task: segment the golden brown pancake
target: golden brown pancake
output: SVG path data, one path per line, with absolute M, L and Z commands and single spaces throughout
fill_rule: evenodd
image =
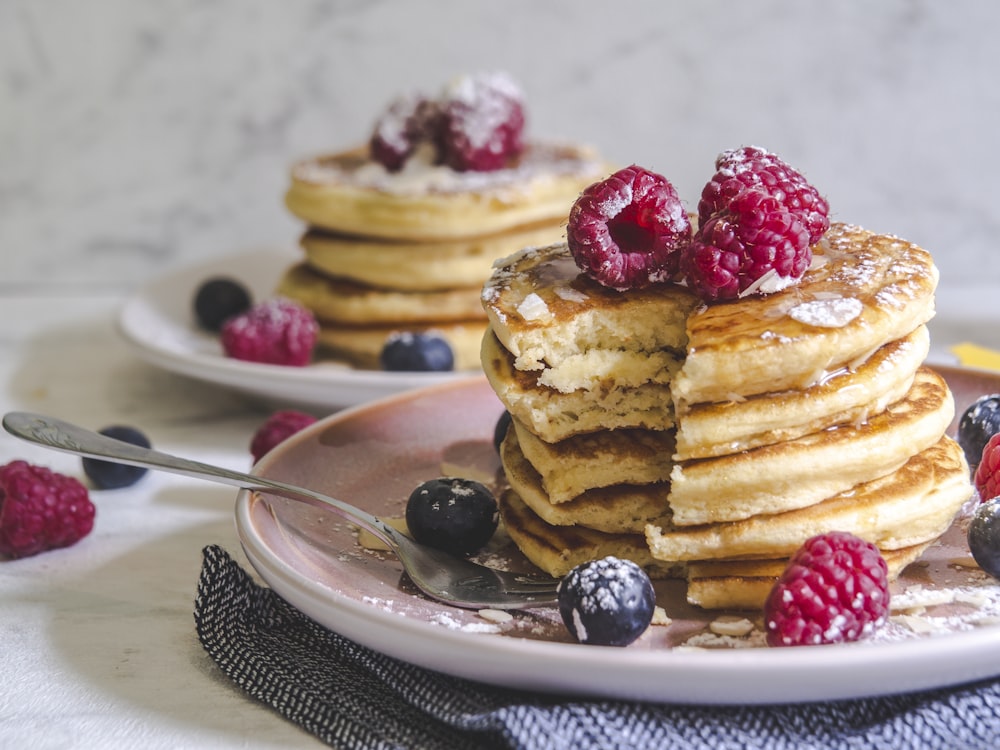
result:
M 565 235 L 565 220 L 561 219 L 512 229 L 499 233 L 447 240 L 421 242 L 364 237 L 327 232 L 312 229 L 304 234 L 300 241 L 307 265 L 323 275 L 339 278 L 382 289 L 429 292 L 457 288 L 470 289 L 475 287 L 477 300 L 482 285 L 489 276 L 494 261 L 526 247 L 544 245 L 557 241 Z
M 434 167 L 411 158 L 401 172 L 391 174 L 371 159 L 367 147 L 301 160 L 291 168 L 291 184 L 284 200 L 290 212 L 310 225 L 340 233 L 408 240 L 434 240 L 491 234 L 533 223 L 552 220 L 564 220 L 580 191 L 606 173 L 607 166 L 591 149 L 572 145 L 531 143 L 513 167 L 490 172 L 457 172 L 444 166 Z

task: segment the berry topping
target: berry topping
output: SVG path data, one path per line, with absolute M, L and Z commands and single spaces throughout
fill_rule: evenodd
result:
M 499 453 L 501 444 L 506 436 L 509 428 L 512 422 L 512 416 L 510 412 L 505 410 L 498 419 L 494 427 L 493 440 L 494 449 Z
M 483 73 L 459 78 L 447 88 L 440 103 L 441 119 L 441 145 L 443 162 L 457 171 L 493 171 L 507 166 L 523 151 L 524 110 L 522 93 L 517 83 L 504 73 Z
M 437 103 L 417 94 L 408 94 L 400 97 L 393 101 L 376 123 L 370 142 L 371 157 L 391 172 L 399 171 L 419 145 L 424 142 L 437 141 L 441 129 L 440 112 Z
M 626 646 L 636 640 L 650 626 L 655 606 L 655 593 L 648 575 L 640 566 L 631 561 L 610 556 L 575 566 L 561 581 L 558 588 L 558 603 L 562 620 L 571 633 L 580 643 L 593 645 Z
M 296 410 L 281 410 L 273 413 L 257 430 L 251 439 L 250 451 L 255 463 L 276 446 L 294 434 L 318 421 L 315 416 Z
M 567 230 L 568 245 L 577 264 L 584 272 L 603 285 L 621 291 L 670 280 L 679 271 L 680 249 L 690 241 L 691 228 L 689 219 L 673 186 L 662 176 L 634 165 L 616 172 L 606 179 L 588 187 L 571 208 Z
M 807 230 L 795 215 L 784 208 L 777 200 L 759 188 L 751 188 L 741 192 L 728 203 L 726 208 L 714 213 L 698 230 L 694 239 L 685 251 L 683 261 L 684 276 L 688 284 L 706 301 L 726 300 L 753 293 L 773 293 L 798 281 L 810 266 L 812 257 Z
M 1000 577 L 1000 498 L 994 498 L 977 506 L 969 526 L 967 537 L 969 549 L 978 565 L 986 572 L 995 577 Z
M 1000 433 L 990 437 L 982 451 L 981 456 L 973 475 L 973 482 L 981 501 L 987 501 L 1000 496 Z
M 480 483 L 464 478 L 442 477 L 424 482 L 414 489 L 409 497 L 405 512 L 405 518 L 409 531 L 417 542 L 458 555 L 469 555 L 481 548 L 489 541 L 497 527 L 499 518 L 496 500 L 490 490 Z
M 86 457 L 82 461 L 82 466 L 85 473 L 97 489 L 117 489 L 133 485 L 148 472 L 147 468 Z M 133 427 L 124 425 L 112 425 L 98 430 L 102 435 L 131 444 L 147 448 L 151 447 L 151 443 L 147 436 L 139 430 Z
M 832 532 L 811 537 L 797 550 L 767 598 L 764 609 L 767 642 L 771 646 L 814 645 L 855 641 L 872 632 L 886 621 L 889 605 L 887 566 L 879 550 L 873 545 L 851 534 L 843 532 Z
M 957 434 L 957 441 L 963 449 L 967 461 L 970 467 L 974 470 L 979 463 L 986 445 L 992 436 L 1000 431 L 1000 394 L 989 394 L 979 398 L 965 410 L 960 419 Z
M 451 371 L 454 367 L 454 354 L 448 342 L 439 335 L 431 333 L 398 332 L 388 338 L 380 354 L 380 364 L 383 369 L 389 371 Z
M 318 324 L 310 311 L 293 301 L 281 298 L 276 298 L 255 305 L 245 312 L 226 321 L 222 327 L 221 338 L 223 349 L 227 356 L 240 360 L 279 365 L 304 366 L 310 363 L 319 332 Z
M 95 514 L 95 508 L 84 485 L 74 478 L 55 473 L 48 469 L 17 460 L 0 467 L 0 554 L 13 558 L 27 557 L 48 550 L 72 545 L 92 531 Z
M 251 305 L 251 295 L 244 285 L 233 279 L 220 277 L 207 280 L 197 288 L 193 301 L 194 313 L 200 326 L 212 332 L 218 332 L 226 320 L 249 309 Z
M 760 189 L 779 202 L 782 207 L 797 217 L 809 234 L 809 245 L 813 244 L 819 240 L 829 227 L 829 205 L 813 186 L 798 172 L 774 154 L 756 147 L 745 147 L 724 152 L 717 157 L 716 164 L 717 172 L 704 188 L 698 208 L 699 225 L 703 224 L 713 215 L 727 208 L 731 201 L 747 189 Z

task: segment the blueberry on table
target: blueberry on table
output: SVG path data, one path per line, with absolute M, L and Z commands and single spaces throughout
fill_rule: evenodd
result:
M 141 467 L 86 457 L 81 460 L 84 472 L 97 489 L 116 489 L 133 485 L 147 473 L 148 469 Z M 113 425 L 98 430 L 100 434 L 131 444 L 147 448 L 151 447 L 151 443 L 144 433 L 134 427 L 123 425 Z
M 429 546 L 462 556 L 471 554 L 485 545 L 491 538 L 498 524 L 498 506 L 492 492 L 482 484 L 469 479 L 450 477 L 440 477 L 420 484 L 410 495 L 406 506 L 405 517 L 408 528 L 415 540 Z
M 428 333 L 401 332 L 392 335 L 387 340 L 380 354 L 380 364 L 383 369 L 389 371 L 450 371 L 454 369 L 454 354 L 452 348 L 444 338 L 436 334 Z
M 572 635 L 581 643 L 594 645 L 627 646 L 638 638 L 650 625 L 655 607 L 655 593 L 647 573 L 634 562 L 609 556 L 575 566 L 561 581 L 558 590 L 558 600 L 561 617 Z
M 222 277 L 205 280 L 197 289 L 193 301 L 194 312 L 199 325 L 209 331 L 218 332 L 226 320 L 251 308 L 251 295 L 244 285 L 233 279 Z
M 968 530 L 968 544 L 974 559 L 983 570 L 994 577 L 1000 578 L 1000 498 L 994 498 L 977 506 Z
M 1000 432 L 1000 394 L 988 394 L 980 397 L 966 409 L 960 418 L 957 435 L 957 439 L 964 452 L 970 468 L 975 469 L 980 461 L 985 445 L 994 434 Z

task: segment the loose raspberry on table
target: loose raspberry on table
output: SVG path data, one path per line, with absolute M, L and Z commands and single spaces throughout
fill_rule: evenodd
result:
M 75 479 L 19 459 L 0 467 L 0 554 L 13 558 L 22 558 L 53 549 L 73 545 L 92 531 L 95 515 L 95 508 L 84 485 Z
M 1000 495 L 1000 434 L 995 434 L 987 442 L 983 449 L 981 457 L 973 476 L 973 482 L 982 503 Z
M 439 145 L 443 162 L 457 171 L 492 171 L 506 167 L 523 151 L 524 112 L 523 95 L 517 83 L 505 73 L 498 72 L 462 76 L 447 88 L 439 103 L 441 116 Z
M 765 191 L 758 188 L 749 188 L 736 195 L 725 208 L 713 214 L 699 227 L 694 239 L 684 250 L 682 257 L 683 274 L 688 285 L 707 301 L 726 300 L 752 293 L 773 293 L 798 281 L 810 266 L 812 258 L 808 232 L 799 219 Z
M 226 321 L 221 332 L 221 341 L 225 355 L 240 360 L 278 365 L 301 366 L 309 365 L 318 336 L 319 328 L 314 316 L 309 310 L 290 300 L 281 297 L 256 304 L 249 310 Z
M 814 645 L 855 641 L 873 632 L 886 621 L 889 609 L 887 563 L 874 545 L 846 532 L 831 532 L 812 537 L 804 543 L 794 555 L 767 598 L 764 609 L 767 641 L 770 646 Z
M 250 445 L 250 451 L 255 463 L 261 459 L 266 453 L 288 438 L 317 421 L 315 416 L 300 411 L 288 409 L 275 412 L 259 427 L 253 436 Z
M 803 175 L 772 153 L 757 147 L 749 146 L 722 152 L 716 160 L 716 173 L 704 187 L 698 207 L 699 225 L 708 221 L 711 216 L 726 209 L 731 201 L 748 189 L 759 189 L 764 191 L 800 221 L 809 234 L 809 244 L 815 244 L 829 228 L 829 204 Z
M 567 227 L 567 239 L 570 250 L 578 266 L 602 285 L 622 291 L 669 280 L 678 272 L 682 248 L 691 240 L 691 223 L 672 184 L 662 176 L 632 164 L 587 188 L 572 206 Z

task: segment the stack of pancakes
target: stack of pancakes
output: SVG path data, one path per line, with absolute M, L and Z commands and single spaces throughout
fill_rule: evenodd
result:
M 290 211 L 309 225 L 300 242 L 305 257 L 286 271 L 276 291 L 311 309 L 321 324 L 320 345 L 331 356 L 361 368 L 377 368 L 384 343 L 393 333 L 435 331 L 447 340 L 455 353 L 455 369 L 478 368 L 480 343 L 487 321 L 478 297 L 494 261 L 526 246 L 552 243 L 562 238 L 567 211 L 582 189 L 606 168 L 590 150 L 577 146 L 530 143 L 512 167 L 490 172 L 458 172 L 415 155 L 400 172 L 391 173 L 371 158 L 368 147 L 301 161 L 293 166 L 286 204 Z
M 531 561 L 557 577 L 583 561 L 610 554 L 632 559 L 656 576 L 686 576 L 690 602 L 708 608 L 758 608 L 791 554 L 811 535 L 834 530 L 851 532 L 879 546 L 894 576 L 946 530 L 971 491 L 962 450 L 946 434 L 955 409 L 944 379 L 922 365 L 928 350 L 927 321 L 933 316 L 937 271 L 928 253 L 911 243 L 837 223 L 813 249 L 813 263 L 799 284 L 777 293 L 706 306 L 682 285 L 664 284 L 622 293 L 603 287 L 579 271 L 565 243 L 520 251 L 498 265 L 482 293 L 491 328 L 483 340 L 482 363 L 490 383 L 514 419 L 500 450 L 509 488 L 501 497 L 501 513 L 511 538 Z

